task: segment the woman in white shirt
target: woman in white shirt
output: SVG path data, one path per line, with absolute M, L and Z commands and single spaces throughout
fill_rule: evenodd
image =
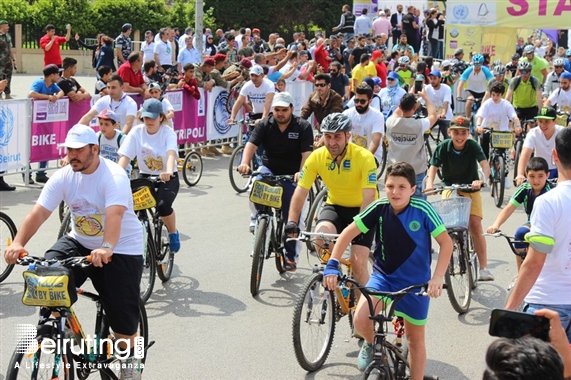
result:
M 177 170 L 177 136 L 173 129 L 166 124 L 167 120 L 163 110 L 163 105 L 158 99 L 150 98 L 143 103 L 141 118 L 144 122 L 134 127 L 126 137 L 118 152 L 121 157 L 118 162 L 121 167 L 126 168 L 130 161 L 137 158 L 140 172 L 140 177 L 145 178 L 152 176 L 159 176 L 162 182 L 158 185 L 157 198 L 157 210 L 169 233 L 170 250 L 176 253 L 180 248 L 180 242 L 179 233 L 176 227 L 176 217 L 172 205 L 178 193 L 180 185 Z

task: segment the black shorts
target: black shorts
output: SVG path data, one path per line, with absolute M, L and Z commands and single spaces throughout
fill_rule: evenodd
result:
M 341 233 L 347 226 L 353 222 L 353 217 L 359 214 L 360 210 L 360 207 L 345 207 L 336 205 L 326 204 L 322 209 L 319 215 L 317 223 L 324 221 L 332 222 L 336 228 L 337 233 Z M 353 245 L 365 246 L 369 248 L 372 246 L 374 235 L 374 230 L 370 230 L 365 234 L 358 235 L 352 242 Z
M 76 287 L 80 287 L 89 276 L 100 297 L 103 308 L 109 319 L 110 325 L 114 332 L 126 335 L 133 335 L 138 331 L 139 315 L 140 282 L 143 268 L 143 259 L 142 255 L 113 254 L 111 262 L 100 268 L 92 266 L 84 268 L 72 268 L 74 273 Z M 84 247 L 76 240 L 66 235 L 59 239 L 45 254 L 45 258 L 49 259 L 53 258 L 60 259 L 76 256 L 88 256 L 92 251 Z
M 525 120 L 534 119 L 538 114 L 538 107 L 530 107 L 526 108 L 515 108 L 516 115 L 517 115 L 522 125 Z
M 475 99 L 480 99 L 484 98 L 485 94 L 485 92 L 475 92 L 470 90 L 466 90 L 466 92 L 470 93 Z

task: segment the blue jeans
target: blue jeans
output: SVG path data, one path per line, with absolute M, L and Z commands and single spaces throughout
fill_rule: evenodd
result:
M 40 170 L 36 172 L 36 178 L 46 177 L 46 171 L 40 171 Z M 39 169 L 45 169 L 47 166 L 48 162 L 46 161 L 44 162 L 39 162 Z
M 427 196 L 422 193 L 423 182 L 426 175 L 425 171 L 416 175 L 416 189 L 414 194 L 412 196 L 423 200 L 427 200 Z
M 544 309 L 549 309 L 555 311 L 559 314 L 562 326 L 566 332 L 568 338 L 571 342 L 571 305 L 556 305 L 534 304 L 526 304 L 523 310 L 527 313 L 532 314 L 537 310 Z

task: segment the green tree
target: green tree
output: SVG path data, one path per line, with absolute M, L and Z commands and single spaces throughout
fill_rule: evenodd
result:
M 31 7 L 32 22 L 36 30 L 43 30 L 47 24 L 53 24 L 56 28 L 57 34 L 64 34 L 66 29 L 66 24 L 72 24 L 72 33 L 78 33 L 87 35 L 97 32 L 91 21 L 93 17 L 92 8 L 92 3 L 88 0 L 37 0 Z
M 180 28 L 182 33 L 187 26 L 195 27 L 195 0 L 174 0 L 170 9 L 172 20 L 172 26 Z M 212 9 L 206 8 L 203 13 L 203 23 L 204 27 L 213 28 L 217 26 L 214 18 Z
M 25 1 L 19 0 L 2 0 L 0 11 L 0 19 L 7 20 L 10 24 L 17 23 L 29 23 L 30 19 L 30 8 L 29 4 Z

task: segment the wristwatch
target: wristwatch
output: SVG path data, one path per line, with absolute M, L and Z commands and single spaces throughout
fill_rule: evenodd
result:
M 107 248 L 113 250 L 114 246 L 107 242 L 104 242 L 101 246 L 101 248 Z

